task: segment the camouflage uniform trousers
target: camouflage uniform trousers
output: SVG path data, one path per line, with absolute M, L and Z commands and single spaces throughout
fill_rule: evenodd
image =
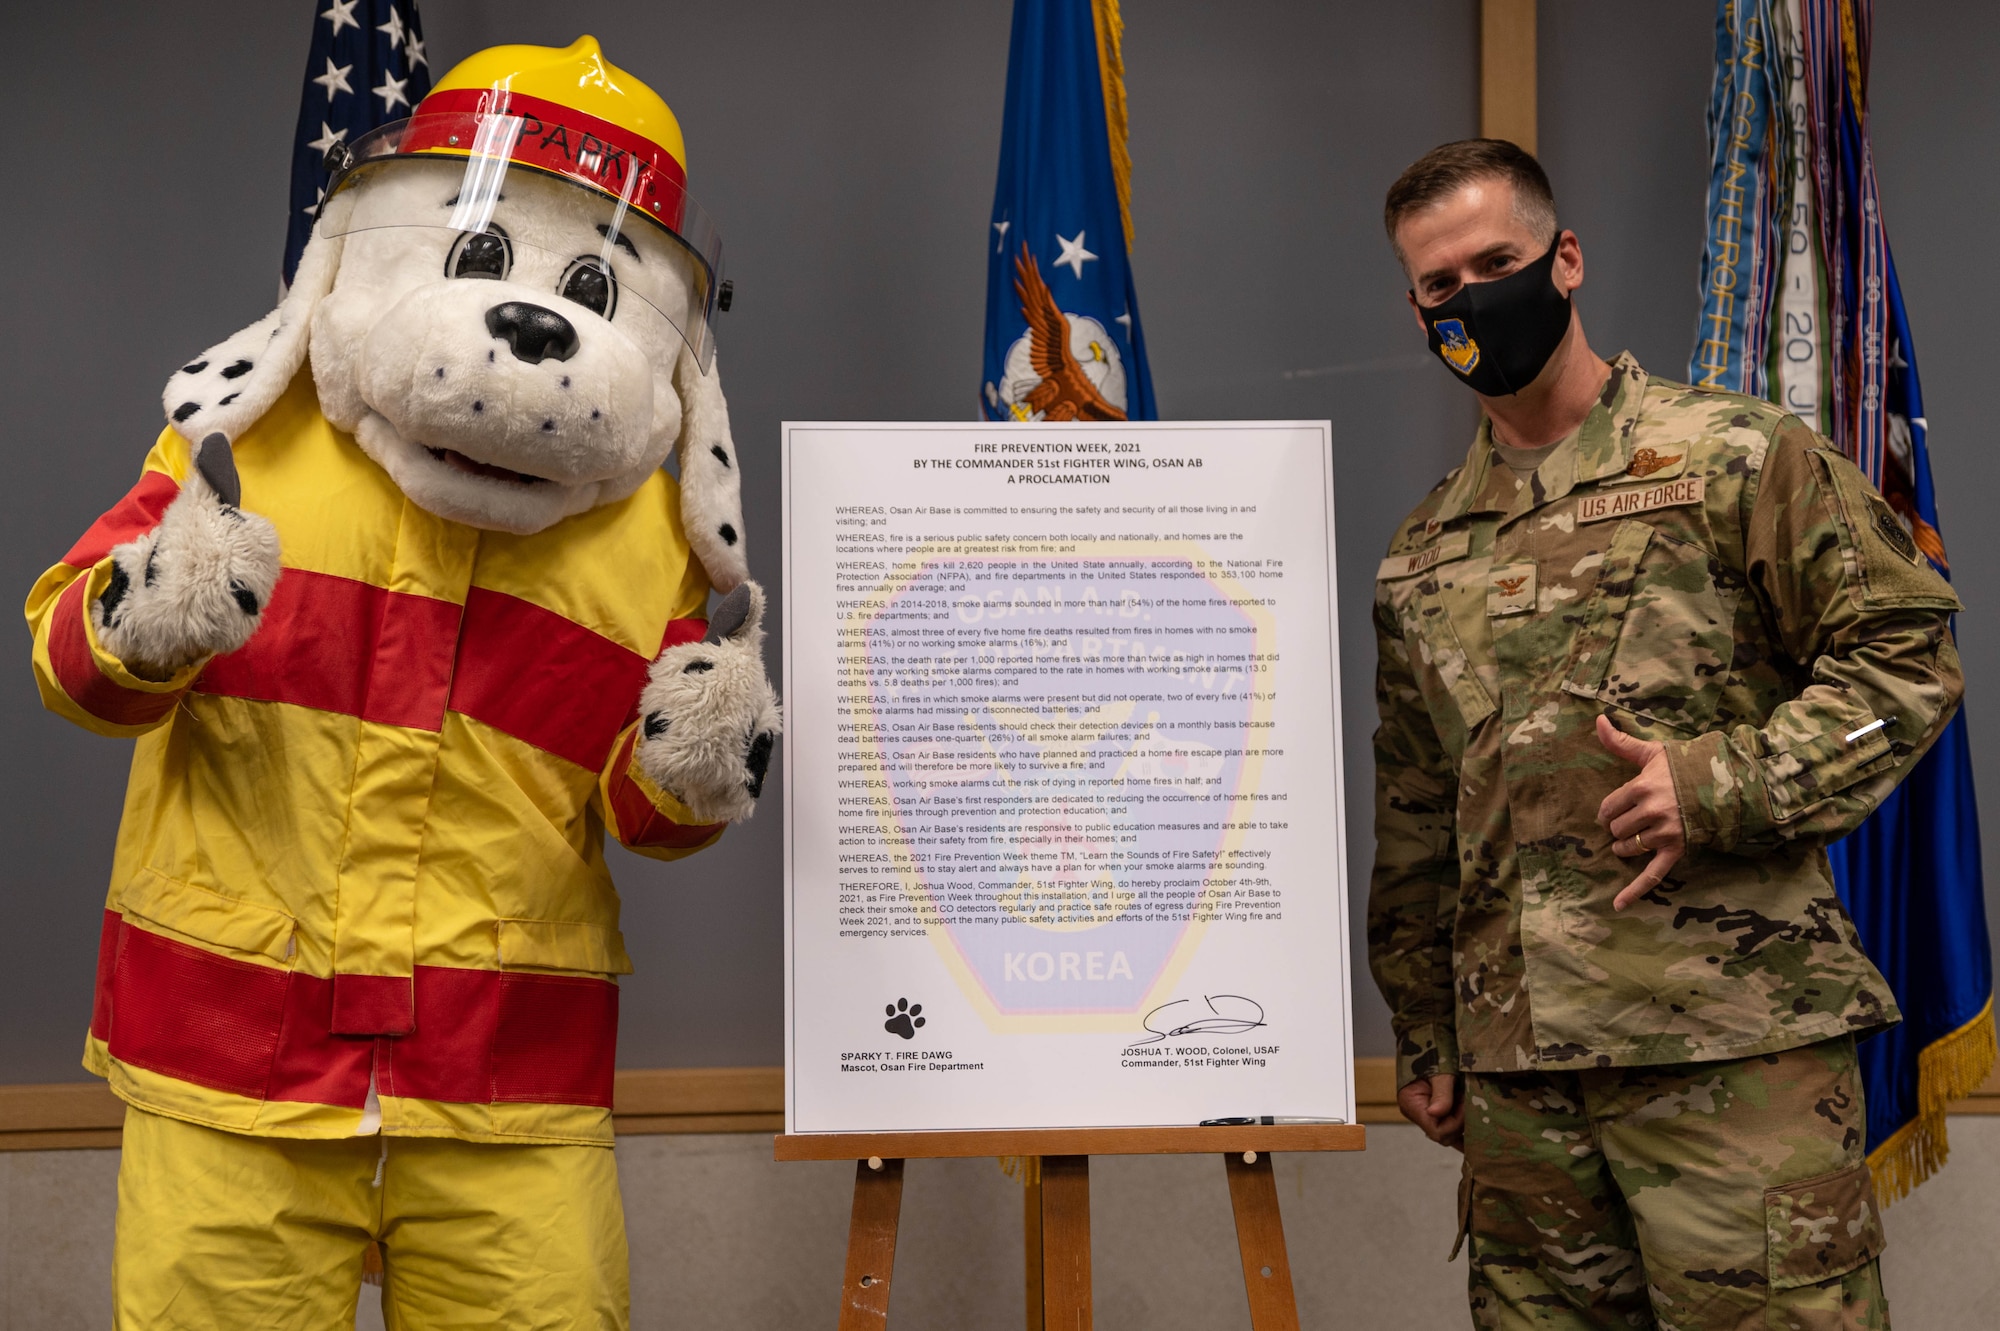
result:
M 1485 1331 L 1601 1327 L 1697 1331 L 1889 1327 L 1877 1257 L 1884 1243 L 1865 1153 L 1865 1116 L 1852 1036 L 1786 1051 L 1729 1061 L 1563 1072 L 1468 1075 L 1461 1214 L 1470 1240 L 1469 1284 L 1474 1324 Z

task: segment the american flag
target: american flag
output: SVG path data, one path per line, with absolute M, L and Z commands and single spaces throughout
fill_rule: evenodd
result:
M 283 266 L 283 281 L 289 286 L 307 241 L 328 180 L 324 155 L 337 144 L 349 144 L 378 126 L 408 117 L 431 88 L 431 75 L 415 0 L 310 0 L 316 10 L 295 138 L 291 178 L 290 216 Z

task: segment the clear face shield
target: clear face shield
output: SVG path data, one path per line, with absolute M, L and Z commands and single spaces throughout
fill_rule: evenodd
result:
M 430 238 L 424 249 L 442 255 L 442 278 L 497 279 L 547 290 L 547 295 L 628 327 L 658 319 L 690 350 L 704 374 L 713 362 L 711 324 L 720 284 L 720 234 L 677 176 L 591 135 L 528 116 L 438 112 L 386 125 L 358 139 L 337 161 L 318 224 L 323 235 L 344 237 L 403 228 Z

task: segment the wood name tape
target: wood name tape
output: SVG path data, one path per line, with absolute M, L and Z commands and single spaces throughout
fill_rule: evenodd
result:
M 1697 476 L 1674 480 L 1650 486 L 1631 487 L 1583 496 L 1578 502 L 1576 521 L 1587 523 L 1628 516 L 1667 507 L 1701 503 L 1705 496 L 1705 477 Z
M 1471 536 L 1470 531 L 1460 531 L 1440 539 L 1415 553 L 1392 556 L 1382 561 L 1378 570 L 1378 581 L 1394 580 L 1411 576 L 1425 571 L 1440 563 L 1465 557 L 1469 553 Z

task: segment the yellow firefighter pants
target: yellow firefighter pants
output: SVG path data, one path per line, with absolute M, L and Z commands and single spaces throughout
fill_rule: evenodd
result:
M 390 1331 L 480 1328 L 623 1331 L 628 1327 L 627 1251 L 614 1154 L 609 1148 L 563 1145 L 486 1145 L 447 1139 L 359 1137 L 324 1142 L 235 1135 L 132 1109 L 126 1116 L 120 1173 L 113 1278 L 116 1328 L 128 1331 L 352 1331 L 367 1242 L 380 1240 L 386 1265 L 382 1305 Z

